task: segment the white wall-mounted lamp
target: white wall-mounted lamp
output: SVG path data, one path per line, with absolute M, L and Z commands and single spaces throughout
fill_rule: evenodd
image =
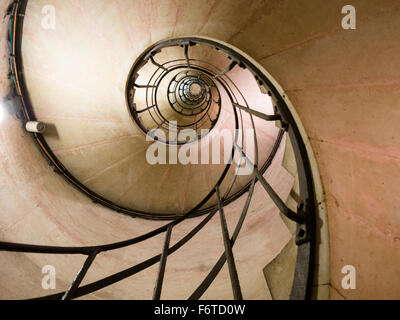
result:
M 33 121 L 27 121 L 25 127 L 28 132 L 41 133 L 43 133 L 44 132 L 46 127 L 44 123 L 43 122 Z

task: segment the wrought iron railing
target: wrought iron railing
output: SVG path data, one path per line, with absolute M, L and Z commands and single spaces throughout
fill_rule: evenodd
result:
M 161 299 L 163 280 L 168 256 L 184 245 L 208 223 L 215 214 L 219 212 L 221 228 L 225 250 L 208 274 L 188 299 L 200 299 L 227 261 L 234 299 L 243 299 L 232 248 L 244 223 L 252 197 L 255 185 L 258 180 L 283 215 L 297 223 L 296 242 L 298 249 L 291 299 L 310 299 L 314 269 L 316 203 L 315 199 L 313 179 L 309 160 L 305 145 L 295 121 L 284 99 L 267 75 L 262 72 L 245 56 L 222 43 L 210 39 L 198 37 L 184 37 L 160 42 L 147 49 L 138 59 L 141 63 L 150 62 L 155 66 L 161 78 L 163 73 L 178 69 L 184 72 L 193 71 L 185 75 L 188 80 L 199 84 L 200 74 L 204 74 L 224 89 L 233 107 L 236 130 L 243 125 L 242 112 L 250 115 L 252 127 L 255 131 L 254 138 L 255 155 L 253 160 L 247 156 L 243 143 L 244 139 L 236 132 L 231 154 L 231 161 L 236 154 L 254 168 L 250 181 L 246 186 L 234 194 L 230 194 L 237 175 L 238 165 L 226 190 L 221 195 L 221 186 L 228 173 L 232 168 L 232 161 L 227 164 L 214 187 L 200 203 L 185 214 L 157 215 L 122 208 L 93 193 L 73 177 L 54 155 L 41 134 L 33 132 L 32 136 L 51 165 L 73 185 L 96 201 L 123 213 L 134 214 L 154 219 L 173 219 L 163 226 L 140 236 L 116 243 L 95 246 L 73 247 L 46 246 L 16 243 L 0 242 L 0 251 L 57 254 L 81 254 L 87 256 L 85 263 L 68 290 L 37 299 L 73 299 L 94 292 L 133 275 L 159 262 L 159 270 L 155 285 L 153 299 Z M 136 265 L 89 284 L 80 285 L 92 263 L 100 253 L 134 245 L 165 232 L 165 240 L 161 253 Z M 299 202 L 296 210 L 289 209 L 262 174 L 271 163 L 284 132 L 288 135 L 295 155 L 299 182 Z M 22 68 L 21 48 L 23 21 L 27 0 L 15 0 L 10 8 L 10 31 L 9 35 L 11 75 L 16 90 L 16 94 L 22 105 L 24 121 L 34 120 L 35 118 L 26 88 Z M 237 67 L 244 68 L 250 71 L 258 85 L 266 89 L 274 105 L 275 114 L 266 114 L 255 110 L 248 105 L 244 96 L 227 74 Z M 279 134 L 273 151 L 263 165 L 259 168 L 258 142 L 253 117 L 258 117 L 267 121 L 279 121 L 283 129 Z M 232 60 L 224 71 L 206 62 L 190 58 L 190 46 L 208 46 L 225 53 Z M 132 89 L 141 87 L 137 82 L 137 63 L 131 71 L 127 89 L 127 98 L 132 115 L 146 133 L 148 129 L 137 116 L 143 111 L 149 112 L 157 109 L 154 99 L 141 109 L 136 109 Z M 246 201 L 233 233 L 229 235 L 223 206 L 247 191 Z M 170 240 L 174 227 L 186 219 L 203 214 L 201 222 L 171 247 Z M 195 105 L 201 115 L 207 113 L 213 103 L 220 112 L 220 100 L 207 93 L 206 84 L 200 84 L 202 94 L 194 98 L 200 100 Z M 185 58 L 159 64 L 155 59 L 156 54 L 168 47 L 182 47 Z M 184 100 L 193 98 L 185 94 L 188 81 L 180 89 L 177 81 L 178 94 L 184 106 L 190 105 Z M 206 208 L 202 208 L 215 195 L 218 204 Z M 157 89 L 156 83 L 147 83 L 147 88 Z M 175 101 L 170 99 L 171 107 L 177 108 Z M 190 126 L 196 126 L 196 119 Z M 152 120 L 158 119 L 154 113 Z M 175 92 L 175 84 L 171 82 Z M 212 120 L 208 125 L 213 126 Z
M 129 78 L 128 95 L 127 99 L 130 111 L 134 120 L 143 132 L 162 142 L 170 144 L 184 144 L 191 141 L 178 138 L 181 130 L 186 129 L 190 129 L 197 134 L 192 140 L 201 139 L 205 134 L 213 129 L 219 117 L 221 109 L 221 100 L 219 90 L 212 79 L 205 70 L 195 69 L 192 65 L 190 70 L 186 70 L 187 64 L 181 64 L 180 61 L 169 61 L 165 64 L 161 65 L 154 60 L 154 56 L 150 54 L 150 57 L 139 61 L 133 70 Z M 146 84 L 138 84 L 141 79 L 139 72 L 146 62 L 151 62 L 155 67 L 151 76 L 146 77 Z M 137 108 L 140 103 L 135 101 L 137 90 L 145 90 L 145 94 L 146 98 L 145 105 L 138 110 Z M 153 135 L 154 129 L 162 130 L 167 138 L 170 134 L 170 131 L 174 131 L 174 140 L 165 139 L 165 141 Z M 161 92 L 159 89 L 166 75 L 177 72 L 168 84 L 167 92 Z M 162 109 L 158 100 L 160 93 L 164 97 L 168 97 L 168 104 L 164 104 Z M 165 115 L 165 109 L 176 111 L 173 114 L 182 116 L 178 120 L 170 115 Z M 146 122 L 143 116 L 145 114 L 149 115 Z M 198 93 L 194 91 L 197 85 Z

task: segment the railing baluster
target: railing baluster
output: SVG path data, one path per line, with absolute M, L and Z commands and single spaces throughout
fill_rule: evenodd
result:
M 188 299 L 191 300 L 197 300 L 201 298 L 201 297 L 211 284 L 214 280 L 225 263 L 226 259 L 225 253 L 223 253 L 217 262 L 202 282 L 192 294 Z M 247 214 L 254 190 L 256 180 L 254 176 L 250 185 L 247 198 L 240 217 L 235 229 L 233 233 L 231 238 L 231 242 L 232 246 L 233 246 L 237 238 L 242 227 Z
M 214 122 L 213 121 L 210 116 L 209 114 L 209 110 L 207 110 L 206 114 L 210 121 L 210 122 Z
M 213 78 L 217 79 L 217 78 L 222 76 L 233 69 L 237 64 L 237 62 L 236 61 L 232 61 L 229 65 L 228 67 L 218 74 L 213 77 Z
M 161 293 L 165 270 L 168 254 L 169 245 L 171 236 L 172 229 L 173 225 L 171 224 L 168 228 L 166 232 L 165 240 L 162 253 L 161 255 L 160 262 L 159 270 L 155 288 L 154 289 L 153 300 L 160 300 Z
M 187 63 L 188 67 L 190 67 L 190 62 L 188 54 L 188 50 L 189 46 L 190 45 L 186 44 L 184 46 L 184 53 Z
M 138 113 L 138 114 L 144 112 L 153 108 L 157 106 L 155 105 L 151 105 L 153 106 L 150 106 L 144 109 L 138 110 L 135 111 Z
M 221 225 L 226 257 L 232 286 L 233 294 L 235 300 L 241 300 L 243 299 L 240 286 L 239 280 L 232 250 L 231 240 L 230 239 L 226 221 L 220 196 L 219 186 L 217 184 L 216 188 L 216 193 L 218 201 L 218 205 L 220 216 Z
M 83 266 L 79 272 L 69 288 L 62 297 L 62 300 L 69 300 L 73 298 L 76 291 L 83 279 L 91 265 L 97 255 L 98 251 L 94 250 L 87 258 Z
M 160 64 L 155 61 L 153 56 L 150 56 L 150 59 L 153 64 L 158 67 L 164 70 L 164 71 L 168 71 L 168 69 L 164 67 L 164 66 Z
M 300 224 L 304 223 L 305 218 L 304 218 L 303 214 L 299 214 L 288 208 L 281 198 L 279 196 L 259 171 L 258 169 L 251 161 L 247 156 L 239 145 L 235 144 L 235 147 L 238 148 L 243 155 L 249 166 L 253 167 L 253 174 L 260 182 L 270 197 L 281 212 L 288 218 Z
M 260 182 L 271 198 L 275 204 L 284 215 L 288 218 L 294 221 L 299 223 L 303 223 L 304 221 L 303 216 L 294 212 L 294 211 L 287 207 L 285 203 L 283 201 L 271 186 L 261 174 L 258 169 L 259 168 L 254 168 L 254 174 L 256 177 Z
M 158 126 L 156 129 L 158 129 L 162 127 L 165 122 L 166 122 L 168 121 L 164 119 Z
M 258 117 L 267 121 L 272 121 L 281 120 L 281 119 L 280 115 L 274 114 L 276 115 L 268 115 L 258 111 L 251 109 L 235 103 L 233 103 L 234 106 L 242 110 Z

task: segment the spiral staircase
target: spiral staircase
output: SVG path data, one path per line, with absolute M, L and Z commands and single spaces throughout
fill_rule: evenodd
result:
M 315 186 L 318 173 L 312 165 L 312 152 L 301 124 L 290 101 L 274 78 L 250 56 L 228 43 L 207 36 L 183 35 L 172 28 L 146 25 L 138 14 L 137 3 L 98 1 L 94 7 L 90 1 L 55 1 L 58 17 L 56 30 L 44 30 L 40 23 L 41 9 L 48 2 L 19 0 L 9 6 L 9 60 L 15 96 L 16 114 L 24 127 L 27 122 L 41 121 L 47 125 L 44 133 L 33 132 L 18 152 L 21 166 L 26 166 L 27 179 L 43 179 L 43 190 L 53 195 L 45 200 L 37 189 L 33 206 L 44 208 L 45 214 L 32 215 L 32 221 L 24 220 L 15 233 L 2 232 L 1 253 L 5 258 L 1 270 L 11 270 L 14 264 L 24 266 L 13 276 L 24 278 L 23 294 L 4 290 L 4 298 L 71 299 L 75 298 L 114 299 L 311 299 L 315 294 L 315 280 L 318 276 L 317 220 L 320 204 Z M 45 264 L 56 266 L 59 291 L 49 294 L 36 285 L 40 267 Z M 49 183 L 45 164 L 35 169 L 35 162 L 25 163 L 30 159 L 40 160 L 38 149 L 52 170 Z M 156 161 L 149 161 L 149 151 L 154 149 Z

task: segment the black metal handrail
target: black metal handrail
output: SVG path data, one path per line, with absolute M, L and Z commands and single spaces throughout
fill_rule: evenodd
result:
M 241 215 L 231 236 L 228 232 L 223 208 L 226 201 L 233 196 L 230 194 L 237 175 L 234 175 L 225 193 L 221 197 L 220 188 L 232 163 L 227 164 L 215 186 L 203 200 L 188 212 L 178 217 L 174 215 L 165 218 L 175 218 L 163 226 L 138 237 L 111 244 L 83 247 L 64 247 L 0 242 L 0 251 L 61 254 L 82 254 L 87 256 L 86 261 L 67 291 L 43 297 L 40 299 L 72 299 L 91 293 L 135 274 L 155 264 L 160 262 L 159 272 L 156 281 L 153 299 L 160 299 L 167 257 L 185 244 L 210 221 L 218 210 L 220 217 L 225 250 L 210 272 L 189 299 L 199 299 L 218 274 L 226 261 L 228 265 L 234 298 L 241 300 L 242 296 L 232 249 L 246 217 L 256 181 L 259 181 L 275 204 L 285 216 L 297 223 L 296 243 L 298 247 L 298 252 L 295 273 L 291 295 L 291 299 L 307 299 L 311 297 L 312 280 L 314 264 L 316 205 L 313 179 L 307 151 L 299 130 L 284 98 L 268 77 L 262 72 L 246 57 L 222 43 L 209 39 L 197 37 L 183 37 L 157 43 L 145 51 L 139 59 L 147 58 L 161 70 L 169 70 L 167 66 L 156 63 L 153 57 L 164 48 L 171 46 L 179 46 L 183 48 L 185 57 L 183 66 L 196 70 L 195 61 L 190 59 L 189 47 L 195 45 L 205 45 L 213 47 L 227 54 L 233 60 L 225 70 L 214 69 L 214 72 L 203 67 L 202 71 L 210 73 L 226 91 L 233 108 L 236 128 L 243 123 L 242 112 L 249 113 L 253 129 L 255 129 L 253 116 L 269 121 L 279 120 L 290 139 L 295 156 L 299 180 L 300 198 L 296 212 L 288 208 L 268 183 L 258 168 L 257 133 L 254 134 L 255 162 L 248 158 L 243 147 L 238 144 L 238 137 L 236 132 L 231 155 L 232 160 L 236 152 L 250 164 L 254 166 L 253 175 L 246 190 L 248 194 Z M 162 233 L 166 232 L 165 242 L 161 253 L 136 265 L 92 283 L 80 286 L 86 273 L 97 256 L 103 252 L 133 245 Z M 10 22 L 10 62 L 16 93 L 21 102 L 25 121 L 36 119 L 26 90 L 22 69 L 21 48 L 23 18 L 28 0 L 15 0 L 12 7 Z M 242 95 L 239 89 L 234 93 L 235 84 L 228 85 L 230 80 L 227 74 L 236 67 L 246 68 L 252 73 L 259 85 L 266 88 L 275 106 L 275 114 L 269 115 L 252 109 L 245 101 L 244 105 L 239 103 L 236 94 Z M 174 226 L 189 218 L 204 212 L 203 206 L 215 194 L 217 199 L 217 206 L 208 208 L 209 212 L 198 225 L 171 247 L 169 245 L 170 239 Z M 33 136 L 50 163 L 72 183 L 84 192 L 79 181 L 68 175 L 68 172 L 54 156 L 41 134 L 34 133 Z M 270 156 L 265 163 L 269 164 L 272 160 Z M 281 131 L 278 139 L 282 138 Z

